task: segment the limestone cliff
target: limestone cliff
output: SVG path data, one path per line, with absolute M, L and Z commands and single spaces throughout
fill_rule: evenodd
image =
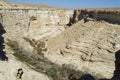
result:
M 67 10 L 51 8 L 41 8 L 37 6 L 32 7 L 30 4 L 29 6 L 20 4 L 21 5 L 7 3 L 5 2 L 1 2 L 0 5 L 0 32 L 1 30 L 0 36 L 2 41 L 1 42 L 2 45 L 5 45 L 5 50 L 2 48 L 8 55 L 11 55 L 15 53 L 11 48 L 17 49 L 19 48 L 14 48 L 20 46 L 19 52 L 22 53 L 22 50 L 27 52 L 31 54 L 33 54 L 35 50 L 34 49 L 36 48 L 41 50 L 41 48 L 37 48 L 39 45 L 36 46 L 37 42 L 33 47 L 34 42 L 31 44 L 32 41 L 37 41 L 41 40 L 44 41 L 46 49 L 45 50 L 42 54 L 42 56 L 43 56 L 51 61 L 55 64 L 61 65 L 67 64 L 74 65 L 75 69 L 80 71 L 91 74 L 98 77 L 99 78 L 110 78 L 114 75 L 115 65 L 114 67 L 115 63 L 114 61 L 116 60 L 115 55 L 116 51 L 118 51 L 120 47 L 120 15 L 120 9 L 87 9 L 71 10 Z M 33 79 L 37 80 L 41 77 L 37 77 L 40 76 L 44 79 L 41 80 L 45 80 L 49 79 L 45 77 L 41 74 L 29 69 L 22 64 L 22 63 L 17 61 L 9 56 L 8 57 L 9 61 L 7 62 L 0 62 L 1 67 L 1 71 L 0 75 L 2 79 L 3 80 L 3 77 L 6 76 L 12 75 L 14 79 L 8 78 L 10 79 L 6 78 L 4 79 L 11 80 L 16 80 L 15 76 L 15 72 L 18 67 L 22 67 L 25 72 L 24 79 L 22 80 L 33 80 Z M 14 61 L 16 67 L 15 68 L 11 74 L 7 73 L 6 74 L 6 70 L 2 70 L 3 66 L 7 66 L 4 68 L 7 69 L 8 67 L 12 68 L 12 65 Z M 88 22 L 84 23 L 83 18 L 84 14 L 89 14 Z M 18 45 L 16 45 L 12 46 L 8 45 L 8 41 L 13 41 L 17 42 Z M 33 75 L 30 78 L 27 74 L 29 74 L 26 70 L 30 71 L 30 76 Z M 69 80 L 68 78 L 64 80 Z
M 83 19 L 84 14 L 88 14 L 90 19 L 91 18 L 98 20 L 104 20 L 111 23 L 116 24 L 120 24 L 120 9 L 119 8 L 117 9 L 118 8 L 114 9 L 115 8 L 111 9 L 108 8 L 104 9 L 88 9 L 74 10 L 73 16 L 70 20 L 69 24 L 67 25 L 71 25 L 77 22 L 82 19 Z
M 6 42 L 7 39 L 11 39 L 16 41 L 20 43 L 20 44 L 23 43 L 25 44 L 20 45 L 23 46 L 28 45 L 22 40 L 24 36 L 25 37 L 32 39 L 38 40 L 43 39 L 45 40 L 51 37 L 53 37 L 59 34 L 65 30 L 65 27 L 68 22 L 69 24 L 69 17 L 72 16 L 72 12 L 74 11 L 70 10 L 48 10 L 44 9 L 46 10 L 29 9 L 24 9 L 26 10 L 20 9 L 3 9 L 1 10 L 0 11 L 1 19 L 1 23 L 7 33 L 4 35 L 5 39 Z M 26 48 L 31 50 L 31 48 L 27 48 L 29 47 Z

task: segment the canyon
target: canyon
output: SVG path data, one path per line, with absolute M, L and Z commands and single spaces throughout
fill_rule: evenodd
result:
M 63 9 L 51 8 L 47 6 L 37 6 L 17 4 L 10 3 L 1 1 L 0 4 L 0 31 L 1 44 L 4 48 L 5 49 L 1 48 L 6 54 L 5 54 L 9 61 L 0 61 L 0 80 L 18 80 L 15 75 L 17 74 L 17 69 L 22 68 L 24 72 L 22 78 L 22 80 L 51 80 L 50 76 L 48 76 L 40 71 L 40 73 L 35 67 L 34 69 L 34 65 L 27 63 L 23 60 L 16 58 L 21 56 L 20 54 L 24 52 L 25 55 L 31 58 L 36 61 L 36 55 L 38 58 L 38 54 L 43 59 L 50 61 L 49 64 L 46 60 L 47 65 L 46 63 L 43 67 L 53 65 L 53 64 L 61 66 L 66 65 L 71 68 L 71 66 L 73 70 L 83 72 L 80 74 L 89 74 L 95 77 L 97 77 L 97 79 L 101 79 L 103 78 L 110 79 L 114 78 L 115 73 L 116 69 L 116 62 L 114 61 L 119 61 L 119 58 L 116 58 L 116 54 L 120 53 L 120 9 L 118 8 L 93 9 L 79 9 L 71 10 Z M 85 24 L 84 19 L 84 14 L 89 14 L 89 17 L 87 22 Z M 58 78 L 53 80 L 73 80 L 65 77 L 60 79 Z M 39 46 L 40 41 L 43 46 Z M 0 60 L 4 59 L 4 58 L 0 56 Z M 75 77 L 76 79 L 74 80 L 82 80 Z M 40 61 L 36 62 L 40 64 Z M 38 67 L 42 66 L 43 65 L 39 65 Z M 33 57 L 31 56 L 29 55 L 33 55 Z M 69 74 L 67 77 L 70 76 Z M 18 50 L 20 51 L 15 51 Z M 79 78 L 81 77 L 80 75 Z

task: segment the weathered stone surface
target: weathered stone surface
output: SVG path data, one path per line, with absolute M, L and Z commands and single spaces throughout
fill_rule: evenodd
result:
M 25 48 L 28 50 L 28 51 L 33 49 L 27 44 L 23 38 L 24 37 L 26 37 L 30 39 L 40 40 L 41 39 L 45 40 L 49 38 L 54 37 L 57 35 L 62 33 L 65 29 L 66 24 L 69 23 L 69 18 L 72 14 L 73 11 L 69 10 L 68 11 L 62 10 L 10 10 L 10 12 L 7 8 L 7 10 L 1 11 L 1 16 L 2 16 L 1 20 L 1 24 L 3 25 L 6 32 L 8 32 L 4 35 L 5 39 L 5 42 L 7 42 L 7 39 L 14 40 L 12 41 L 17 41 L 20 45 L 24 47 L 24 46 L 28 45 L 29 46 Z M 34 19 L 31 18 L 35 17 L 34 18 Z M 23 43 L 25 44 L 22 44 Z M 6 50 L 7 52 L 7 49 Z
M 47 57 L 54 62 L 58 64 L 74 64 L 74 66 L 76 66 L 78 70 L 82 70 L 83 72 L 87 72 L 97 76 L 99 73 L 99 78 L 102 77 L 110 78 L 113 76 L 115 68 L 115 62 L 114 64 L 115 58 L 115 53 L 118 49 L 119 51 L 120 40 L 119 38 L 120 34 L 119 29 L 120 31 L 119 25 L 110 24 L 106 22 L 98 22 L 90 21 L 87 23 L 83 24 L 83 22 L 81 21 L 77 23 L 70 28 L 65 31 L 60 35 L 52 39 L 48 40 L 47 45 L 48 43 L 48 54 L 46 54 Z M 60 50 L 58 49 L 62 49 L 63 54 L 60 54 Z M 67 45 L 67 49 L 66 47 Z
M 74 10 L 73 16 L 70 20 L 69 24 L 67 25 L 71 25 L 79 21 L 80 20 L 82 20 L 85 14 L 88 14 L 90 19 L 91 17 L 93 21 L 93 19 L 96 20 L 104 20 L 111 23 L 116 24 L 120 24 L 120 16 L 119 18 L 120 14 L 120 9 L 119 8 L 111 9 L 113 8 L 110 8 L 106 9 L 88 9 Z
M 43 9 L 35 7 L 32 8 L 21 5 L 18 6 L 20 7 L 15 7 L 18 5 L 14 5 L 9 3 L 1 2 L 0 7 L 0 22 L 4 28 L 6 32 L 3 36 L 4 38 L 5 44 L 5 49 L 6 53 L 13 53 L 8 45 L 6 44 L 8 40 L 15 41 L 25 50 L 31 53 L 33 52 L 33 48 L 24 38 L 39 40 L 45 40 L 47 49 L 47 50 L 44 55 L 46 57 L 53 62 L 60 65 L 65 64 L 71 64 L 75 66 L 77 71 L 78 70 L 79 70 L 96 76 L 100 78 L 110 78 L 113 76 L 115 68 L 115 53 L 120 47 L 120 9 L 116 10 L 117 9 L 91 9 L 83 10 L 85 9 L 79 10 L 74 10 L 50 9 L 47 8 Z M 18 67 L 23 67 L 24 72 L 25 70 L 25 75 L 23 76 L 24 80 L 33 80 L 34 77 L 32 76 L 27 75 L 30 70 L 30 75 L 36 74 L 35 75 L 35 80 L 39 79 L 39 76 L 41 76 L 44 78 L 41 80 L 47 80 L 47 78 L 46 78 L 42 75 L 31 70 L 20 62 L 19 62 L 12 58 L 7 62 L 0 62 L 1 68 L 0 78 L 3 80 L 5 75 L 6 76 L 12 76 L 8 79 L 6 77 L 4 78 L 8 80 L 16 80 L 15 76 L 14 75 L 15 72 Z M 88 13 L 92 19 L 89 20 L 92 20 L 86 23 L 83 23 L 83 17 L 84 13 Z M 7 73 L 6 68 L 8 72 L 9 66 L 13 72 Z M 94 20 L 97 18 L 99 20 L 106 20 L 104 21 L 98 21 Z M 13 70 L 13 64 L 15 64 L 15 68 Z M 10 79 L 13 77 L 15 79 Z M 65 25 L 69 25 L 69 27 L 67 26 Z M 104 22 L 107 21 L 109 22 Z M 115 24 L 110 24 L 113 23 Z M 4 68 L 5 65 L 5 69 Z
M 0 80 L 19 80 L 23 79 L 21 80 L 49 80 L 47 76 L 37 72 L 31 69 L 23 63 L 15 59 L 16 58 L 12 55 L 11 54 L 7 55 L 9 57 L 9 61 L 4 61 L 6 62 L 0 61 Z M 18 69 L 19 69 L 22 68 L 23 72 L 23 74 L 21 78 L 21 79 L 20 79 L 17 77 Z

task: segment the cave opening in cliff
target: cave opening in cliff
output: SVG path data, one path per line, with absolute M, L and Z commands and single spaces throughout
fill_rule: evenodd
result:
M 2 24 L 0 22 L 0 60 L 5 61 L 3 60 L 8 60 L 8 57 L 7 57 L 5 52 L 4 49 L 5 48 L 4 43 L 4 37 L 2 35 L 6 33 L 6 32 Z

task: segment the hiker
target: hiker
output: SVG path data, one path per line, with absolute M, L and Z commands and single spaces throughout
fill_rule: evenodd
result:
M 20 80 L 22 78 L 23 72 L 22 68 L 19 68 L 18 71 L 17 76 Z

